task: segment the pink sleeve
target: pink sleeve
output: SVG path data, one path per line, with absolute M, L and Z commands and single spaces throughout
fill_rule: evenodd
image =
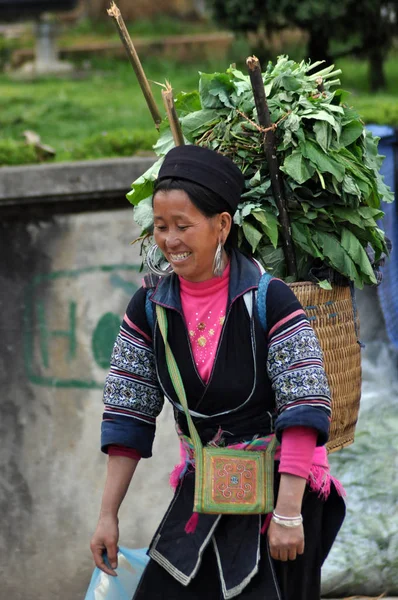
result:
M 304 426 L 296 426 L 285 429 L 282 434 L 281 453 L 279 472 L 291 474 L 307 479 L 312 465 L 314 452 L 316 445 L 318 433 L 315 429 Z
M 137 450 L 128 447 L 116 445 L 109 445 L 108 448 L 108 455 L 111 456 L 125 456 L 139 461 L 141 458 L 141 456 Z

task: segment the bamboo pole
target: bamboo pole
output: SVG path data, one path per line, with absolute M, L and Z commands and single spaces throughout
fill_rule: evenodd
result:
M 168 81 L 166 81 L 165 89 L 162 89 L 162 96 L 164 104 L 167 114 L 174 142 L 176 146 L 184 145 L 184 139 L 181 127 L 180 122 L 177 115 L 174 103 L 172 87 Z
M 281 225 L 283 242 L 283 249 L 287 267 L 288 275 L 297 278 L 297 272 L 294 248 L 292 241 L 290 221 L 286 206 L 286 202 L 283 191 L 283 183 L 277 160 L 276 151 L 276 141 L 275 130 L 276 126 L 271 121 L 261 71 L 260 63 L 257 57 L 253 56 L 246 59 L 246 62 L 252 86 L 254 98 L 257 110 L 259 124 L 264 130 L 264 149 L 269 169 L 272 189 L 279 212 L 279 220 Z
M 128 32 L 120 10 L 114 2 L 112 2 L 110 7 L 107 11 L 108 15 L 114 19 L 120 37 L 134 70 L 141 88 L 155 124 L 156 128 L 159 128 L 162 118 L 158 109 L 149 84 L 137 53 Z

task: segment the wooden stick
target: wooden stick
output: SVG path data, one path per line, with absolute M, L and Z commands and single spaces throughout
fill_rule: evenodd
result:
M 114 19 L 122 42 L 125 48 L 138 80 L 156 127 L 158 129 L 162 118 L 158 109 L 149 84 L 137 53 L 128 32 L 124 21 L 120 11 L 115 2 L 112 2 L 110 7 L 107 11 L 108 15 Z
M 297 272 L 294 249 L 291 234 L 290 220 L 286 207 L 286 203 L 283 192 L 283 183 L 281 173 L 279 169 L 276 153 L 276 144 L 275 131 L 276 125 L 271 123 L 270 116 L 261 71 L 261 67 L 257 57 L 254 56 L 247 58 L 246 62 L 252 86 L 258 117 L 259 125 L 267 129 L 264 135 L 264 149 L 269 169 L 272 189 L 279 212 L 279 220 L 282 228 L 283 248 L 287 267 L 288 275 L 297 277 Z
M 184 139 L 181 127 L 180 122 L 177 115 L 174 103 L 172 87 L 168 81 L 166 81 L 165 89 L 162 89 L 162 97 L 169 121 L 175 145 L 178 146 L 184 145 Z

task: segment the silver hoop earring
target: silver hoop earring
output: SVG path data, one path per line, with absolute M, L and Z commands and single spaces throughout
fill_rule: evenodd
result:
M 219 242 L 215 253 L 213 264 L 213 272 L 214 276 L 219 277 L 223 276 L 222 275 L 224 270 L 223 265 L 223 246 L 221 242 Z
M 149 270 L 153 273 L 158 276 L 163 277 L 167 276 L 173 273 L 173 269 L 170 264 L 166 261 L 157 244 L 152 244 L 149 249 L 146 256 L 146 263 Z

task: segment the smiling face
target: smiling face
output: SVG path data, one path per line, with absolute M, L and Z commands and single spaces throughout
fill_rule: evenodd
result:
M 229 213 L 224 212 L 211 217 L 205 216 L 192 202 L 186 193 L 181 190 L 172 190 L 168 191 L 160 191 L 155 194 L 153 202 L 154 216 L 154 235 L 155 241 L 167 260 L 172 266 L 175 273 L 192 282 L 204 281 L 213 277 L 213 263 L 216 250 L 219 242 L 224 244 L 230 231 L 232 219 Z

